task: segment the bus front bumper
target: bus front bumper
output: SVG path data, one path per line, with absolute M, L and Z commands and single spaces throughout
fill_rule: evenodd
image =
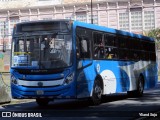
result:
M 12 84 L 11 85 L 11 90 L 12 98 L 17 99 L 29 99 L 44 98 L 52 98 L 50 99 L 55 98 L 76 98 L 75 92 L 75 88 L 71 84 L 69 85 L 55 86 L 51 87 L 43 87 L 39 88 L 35 87 L 29 87 L 19 86 Z

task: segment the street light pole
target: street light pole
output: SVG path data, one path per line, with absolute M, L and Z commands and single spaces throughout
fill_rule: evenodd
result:
M 6 50 L 5 37 L 5 32 L 6 26 L 6 22 L 4 22 L 4 24 L 3 28 L 4 26 L 3 31 L 3 52 L 7 51 Z
M 93 24 L 93 11 L 92 4 L 92 0 L 91 1 L 91 24 Z

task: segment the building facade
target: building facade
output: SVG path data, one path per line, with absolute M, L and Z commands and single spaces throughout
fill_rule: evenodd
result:
M 99 25 L 113 28 L 141 34 L 145 31 L 156 28 L 160 27 L 160 13 L 160 0 L 80 0 L 82 1 L 76 0 L 0 0 L 0 49 L 2 49 L 4 43 L 7 44 L 7 48 L 10 49 L 11 37 L 14 25 L 19 22 L 40 20 L 63 19 L 70 19 L 77 20 L 89 23 L 91 23 L 91 5 L 93 12 L 93 23 Z M 91 4 L 92 1 L 92 6 Z

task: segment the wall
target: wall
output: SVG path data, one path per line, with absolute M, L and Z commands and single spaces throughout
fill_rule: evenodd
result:
M 0 104 L 4 103 L 9 102 L 11 101 L 10 82 L 10 76 L 9 72 L 10 62 L 9 63 L 10 59 L 10 51 L 6 51 L 5 53 L 1 52 L 0 53 Z

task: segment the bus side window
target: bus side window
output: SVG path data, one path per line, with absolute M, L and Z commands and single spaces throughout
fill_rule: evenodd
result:
M 84 53 L 88 52 L 88 48 L 86 47 L 88 47 L 87 42 L 87 40 L 83 39 L 81 41 L 81 45 L 82 49 L 81 47 L 82 53 Z
M 111 48 L 109 47 L 105 49 L 105 58 L 108 59 L 117 59 L 117 48 Z
M 113 35 L 109 34 L 105 34 L 104 36 L 105 50 L 105 59 L 117 59 L 118 57 L 118 49 L 117 51 L 118 47 L 117 49 L 118 45 L 118 41 L 117 37 L 116 37 Z
M 85 37 L 77 37 L 76 40 L 77 41 L 76 44 L 76 50 L 77 58 L 90 58 L 90 54 L 89 50 L 90 52 L 89 47 L 89 40 Z
M 87 38 L 83 37 L 81 37 L 80 40 L 80 48 L 81 58 L 89 58 L 90 57 L 89 48 L 89 40 Z
M 80 38 L 76 37 L 76 54 L 77 58 L 80 58 L 80 48 L 79 43 L 79 39 Z
M 105 57 L 104 54 L 105 56 L 104 44 L 103 39 L 103 35 L 104 34 L 95 32 L 93 35 L 94 41 L 94 57 L 99 59 L 103 59 Z
M 77 34 L 76 35 L 76 50 L 77 58 L 83 59 L 84 58 L 90 58 L 92 53 L 91 52 L 91 37 L 92 33 L 91 30 L 85 28 L 79 27 L 77 27 L 76 30 Z

